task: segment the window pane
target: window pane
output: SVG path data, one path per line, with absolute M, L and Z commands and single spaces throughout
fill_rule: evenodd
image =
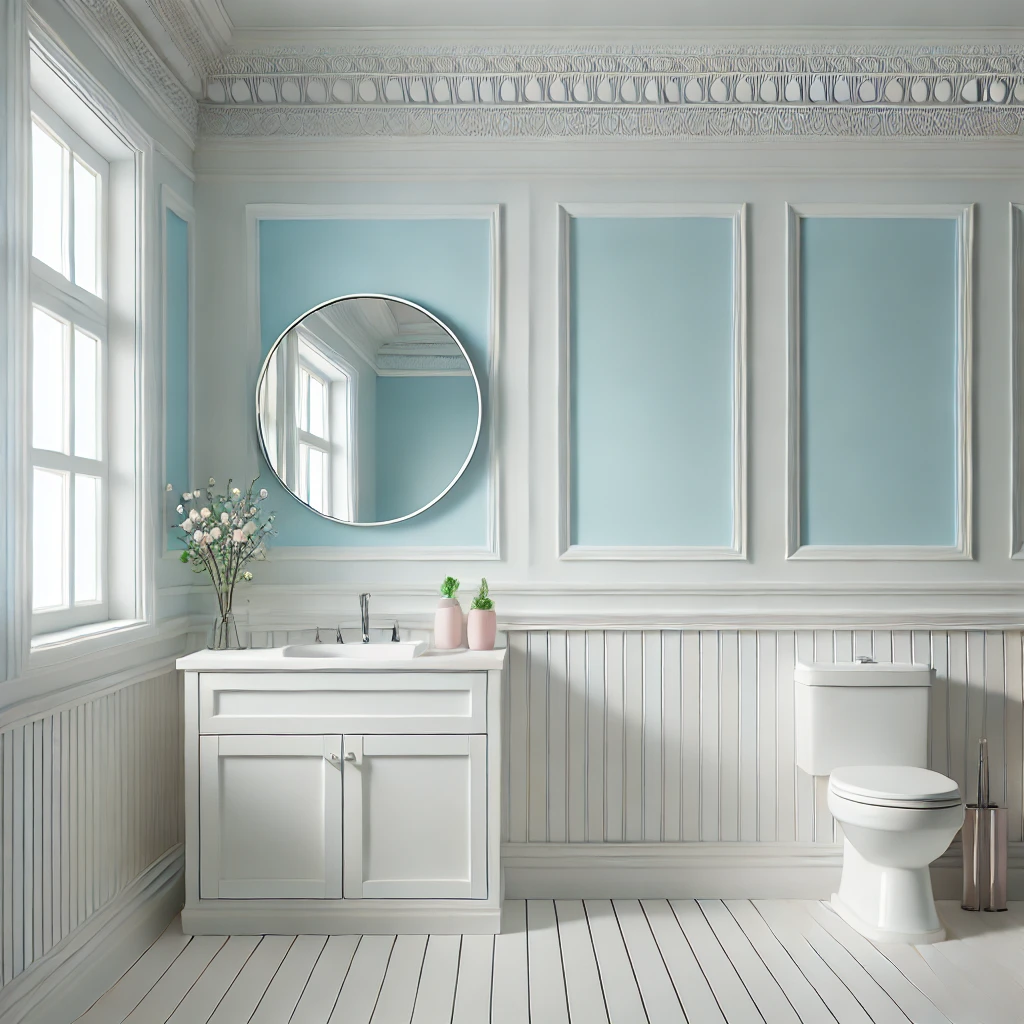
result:
M 33 310 L 32 421 L 32 443 L 35 448 L 66 452 L 67 424 L 66 392 L 67 324 L 36 306 Z
M 100 177 L 76 157 L 73 166 L 74 210 L 74 269 L 75 283 L 95 294 L 99 294 L 99 262 L 98 258 L 99 232 L 99 197 Z
M 299 393 L 298 424 L 300 429 L 308 431 L 309 385 L 310 377 L 308 373 L 305 369 L 300 368 L 299 375 Z
M 74 454 L 83 458 L 100 459 L 98 412 L 99 408 L 99 341 L 95 338 L 77 329 L 75 333 L 74 429 Z
M 68 538 L 67 519 L 67 473 L 34 467 L 33 476 L 33 610 L 38 611 L 66 607 L 68 603 L 67 559 L 66 555 Z
M 308 431 L 319 437 L 326 437 L 325 422 L 325 407 L 326 389 L 324 384 L 319 380 L 311 376 L 309 386 L 309 420 Z
M 34 121 L 32 127 L 32 252 L 35 257 L 66 276 L 68 272 L 65 243 L 67 199 L 65 176 L 67 149 Z
M 75 533 L 74 582 L 75 604 L 100 600 L 100 574 L 99 570 L 101 546 L 100 526 L 101 522 L 100 497 L 101 482 L 99 478 L 75 474 Z
M 326 453 L 314 448 L 309 448 L 309 503 L 316 511 L 327 513 L 326 492 Z
M 309 503 L 308 484 L 309 446 L 304 443 L 300 442 L 299 449 L 298 469 L 299 473 L 299 496 Z

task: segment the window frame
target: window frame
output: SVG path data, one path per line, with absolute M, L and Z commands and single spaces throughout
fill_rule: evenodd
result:
M 13 625 L 7 654 L 8 678 L 24 680 L 19 686 L 59 688 L 55 668 L 78 658 L 159 635 L 154 618 L 156 569 L 161 534 L 159 504 L 149 498 L 160 475 L 157 431 L 163 414 L 160 385 L 158 324 L 149 312 L 160 307 L 156 298 L 154 138 L 68 54 L 43 23 L 31 19 L 25 57 L 30 79 L 17 115 L 22 148 L 19 157 L 19 191 L 25 199 L 15 225 L 18 267 L 25 285 L 9 319 L 19 343 L 12 348 L 14 444 L 8 478 L 14 500 L 11 505 L 14 529 L 9 549 Z M 105 389 L 116 400 L 106 402 L 109 476 L 107 501 L 118 522 L 130 524 L 107 549 L 107 618 L 42 634 L 33 629 L 31 599 L 31 438 L 27 436 L 24 396 L 30 387 L 31 233 L 31 101 L 40 98 L 110 163 L 106 208 L 110 241 L 106 271 L 110 326 L 107 338 Z M 113 536 L 113 515 L 106 525 Z
M 30 96 L 31 127 L 37 126 L 65 149 L 62 171 L 62 187 L 66 189 L 67 207 L 63 218 L 61 246 L 67 274 L 49 265 L 33 253 L 35 237 L 30 224 L 29 245 L 31 307 L 28 322 L 28 368 L 31 385 L 25 394 L 28 449 L 28 529 L 32 539 L 28 547 L 30 561 L 34 562 L 35 534 L 34 496 L 36 468 L 64 474 L 64 512 L 63 595 L 66 603 L 58 607 L 36 608 L 34 600 L 30 604 L 32 642 L 39 637 L 110 620 L 109 451 L 107 404 L 107 361 L 110 315 L 107 270 L 110 239 L 110 163 L 33 90 Z M 33 444 L 35 361 L 34 323 L 36 309 L 62 323 L 64 354 L 62 377 L 65 416 L 63 452 L 37 448 Z M 74 172 L 76 159 L 98 177 L 97 252 L 96 293 L 76 281 L 76 232 Z M 101 491 L 97 533 L 97 599 L 77 601 L 77 489 L 79 477 L 99 478 Z M 88 458 L 75 451 L 77 394 L 76 381 L 76 351 L 79 331 L 98 343 L 96 408 L 98 413 L 96 458 Z M 34 563 L 29 574 L 30 591 L 34 574 Z

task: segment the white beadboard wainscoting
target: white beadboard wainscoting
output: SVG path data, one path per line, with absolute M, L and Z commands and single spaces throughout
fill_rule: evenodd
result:
M 957 781 L 966 800 L 975 798 L 978 739 L 988 737 L 994 800 L 1009 806 L 1011 888 L 1024 885 L 1024 662 L 1021 630 L 710 630 L 628 629 L 510 630 L 505 634 L 510 650 L 504 695 L 503 857 L 508 894 L 527 897 L 671 896 L 688 897 L 829 896 L 838 880 L 842 846 L 827 805 L 827 779 L 814 779 L 796 768 L 793 665 L 798 661 L 850 661 L 866 655 L 880 662 L 921 662 L 935 666 L 931 708 L 931 766 Z M 933 869 L 937 890 L 947 899 L 959 895 L 959 841 Z M 254 632 L 253 643 L 270 645 L 310 640 L 309 631 L 277 630 Z M 403 629 L 403 637 L 429 637 L 427 630 Z
M 133 943 L 137 954 L 160 932 L 181 902 L 183 819 L 182 690 L 178 674 L 170 664 L 162 673 L 7 724 L 0 733 L 3 850 L 2 909 L 0 1017 L 6 1022 L 22 1020 L 44 1000 L 60 999 L 62 984 L 88 959 L 99 994 L 124 969 L 117 951 L 123 943 Z M 111 979 L 96 971 L 97 957 L 121 964 Z M 90 979 L 75 975 L 73 986 L 88 985 Z M 81 990 L 74 992 L 74 1005 L 82 1003 Z M 46 1003 L 52 1020 L 56 1003 Z

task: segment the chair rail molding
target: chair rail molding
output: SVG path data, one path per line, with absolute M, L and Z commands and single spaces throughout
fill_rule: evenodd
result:
M 453 45 L 275 46 L 229 50 L 206 80 L 199 113 L 200 133 L 209 136 L 259 136 L 652 137 L 903 136 L 957 138 L 1008 136 L 1024 134 L 1024 62 L 1021 47 L 1012 45 L 944 45 L 940 46 L 784 44 L 741 45 L 725 43 L 698 45 L 586 45 L 559 43 L 488 46 Z
M 487 542 L 483 547 L 380 546 L 280 547 L 275 549 L 275 558 L 299 561 L 443 561 L 460 559 L 488 561 L 501 559 L 501 519 L 500 496 L 501 463 L 499 430 L 500 402 L 499 395 L 502 311 L 503 306 L 502 283 L 504 278 L 501 204 L 372 204 L 304 204 L 246 204 L 247 300 L 250 351 L 256 360 L 255 380 L 264 358 L 261 353 L 259 221 L 279 219 L 402 220 L 453 218 L 486 219 L 490 224 L 490 306 L 487 377 L 487 423 L 488 453 Z M 253 463 L 261 457 L 253 451 Z
M 786 306 L 786 328 L 788 337 L 786 405 L 787 411 L 786 560 L 857 561 L 952 561 L 973 559 L 973 467 L 971 370 L 972 365 L 974 205 L 926 204 L 786 204 L 787 295 Z M 810 545 L 802 544 L 801 501 L 802 473 L 800 447 L 801 426 L 800 247 L 801 219 L 814 216 L 836 218 L 949 218 L 957 221 L 957 277 L 956 338 L 955 543 L 950 546 L 912 545 Z
M 557 558 L 567 561 L 706 561 L 747 560 L 747 437 L 746 422 L 747 368 L 746 364 L 747 334 L 746 295 L 747 291 L 746 204 L 685 203 L 574 203 L 557 205 L 558 334 L 558 521 Z M 672 218 L 701 217 L 730 219 L 732 223 L 733 264 L 732 315 L 732 537 L 729 547 L 673 546 L 590 546 L 571 543 L 571 378 L 570 220 L 575 217 L 644 218 Z

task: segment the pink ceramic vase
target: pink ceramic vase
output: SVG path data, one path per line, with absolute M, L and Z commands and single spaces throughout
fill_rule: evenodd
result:
M 435 614 L 434 643 L 435 648 L 441 650 L 451 650 L 459 648 L 462 644 L 463 638 L 463 612 L 456 598 L 440 598 Z
M 471 650 L 493 650 L 496 637 L 496 614 L 495 610 L 471 609 L 468 615 L 467 633 L 468 637 L 468 645 Z

